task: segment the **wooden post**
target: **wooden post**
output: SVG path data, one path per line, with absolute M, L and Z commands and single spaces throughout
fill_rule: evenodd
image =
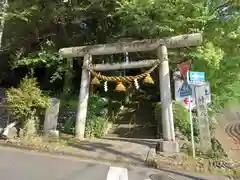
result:
M 89 92 L 90 80 L 91 76 L 89 71 L 87 69 L 83 68 L 82 71 L 81 81 L 81 85 L 79 95 L 79 100 L 77 116 L 76 123 L 76 138 L 81 140 L 82 139 L 84 138 L 85 126 L 87 114 L 88 100 L 89 96 Z M 86 67 L 91 63 L 92 59 L 92 55 L 90 54 L 85 54 L 84 57 L 83 66 Z
M 160 90 L 161 100 L 162 117 L 163 133 L 163 139 L 166 141 L 175 141 L 175 136 L 173 120 L 172 103 L 171 92 L 170 83 L 169 64 L 168 56 L 167 52 L 167 48 L 165 45 L 161 45 L 158 49 L 158 58 L 160 59 L 161 63 L 159 69 Z

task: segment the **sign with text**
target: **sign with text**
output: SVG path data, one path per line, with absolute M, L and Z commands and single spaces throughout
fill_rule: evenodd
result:
M 204 82 L 205 80 L 205 72 L 200 72 L 190 71 L 189 74 L 189 81 L 198 82 Z
M 195 92 L 196 98 L 195 96 L 196 102 L 197 112 L 199 129 L 200 137 L 200 148 L 205 154 L 210 148 L 211 150 L 211 142 L 209 124 L 208 111 L 206 98 L 205 91 L 205 85 L 200 85 L 202 86 L 196 86 L 195 88 Z

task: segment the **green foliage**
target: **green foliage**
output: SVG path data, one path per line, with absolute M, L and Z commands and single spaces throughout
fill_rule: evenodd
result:
M 12 112 L 15 117 L 25 117 L 35 109 L 36 110 L 39 108 L 47 108 L 50 102 L 48 97 L 42 94 L 41 89 L 37 86 L 37 82 L 35 78 L 26 76 L 26 77 L 21 80 L 20 85 L 18 88 L 12 88 L 8 89 L 6 93 L 7 97 L 7 101 L 10 105 L 14 107 Z
M 99 138 L 103 136 L 105 132 L 107 125 L 107 103 L 108 103 L 106 99 L 101 97 L 99 94 L 90 93 L 89 98 L 88 107 L 86 125 L 85 135 L 90 138 L 95 137 Z M 63 125 L 62 124 L 61 130 L 66 133 L 74 133 L 75 129 L 75 115 L 73 118 L 71 115 L 71 117 L 67 119 Z M 64 106 L 66 106 L 70 109 L 76 110 L 78 106 L 78 97 L 74 96 L 72 96 L 64 100 L 63 98 L 60 103 Z
M 224 53 L 221 48 L 220 48 L 216 46 L 211 42 L 208 42 L 202 46 L 200 46 L 198 47 L 196 52 L 194 52 L 195 56 L 194 66 L 196 67 L 197 65 L 197 63 L 201 63 L 205 65 L 206 69 L 208 67 L 214 67 L 214 69 L 219 69 L 220 63 L 220 62 L 223 58 L 224 57 Z M 212 77 L 211 76 L 211 74 L 208 74 L 208 76 Z M 207 78 L 211 79 L 209 77 Z
M 106 129 L 107 123 L 106 118 L 97 116 L 92 116 L 92 118 L 87 119 L 86 126 L 86 137 L 92 138 L 93 137 L 99 138 L 103 137 Z
M 190 123 L 189 118 L 189 113 L 187 109 L 180 103 L 178 102 L 174 102 L 173 105 L 173 114 L 175 123 L 175 127 L 177 127 L 183 134 L 184 135 L 189 135 L 189 128 L 190 126 L 189 121 Z
M 227 156 L 224 150 L 218 140 L 214 138 L 211 138 L 212 149 L 207 152 L 206 155 L 208 158 L 217 159 L 222 159 L 222 158 Z
M 204 3 L 198 0 L 192 1 L 185 0 L 181 1 L 157 0 L 134 0 L 130 1 L 123 1 L 121 6 L 118 10 L 118 14 L 122 21 L 123 27 L 123 33 L 129 36 L 138 36 L 142 37 L 146 36 L 149 37 L 156 36 L 161 36 L 161 37 L 179 34 L 182 33 L 188 33 L 201 31 L 203 26 L 204 26 L 209 18 L 206 13 L 206 8 L 204 7 Z
M 185 136 L 190 140 L 191 136 L 191 130 L 189 116 L 189 111 L 185 108 L 183 104 L 179 102 L 173 101 L 173 110 L 174 124 L 175 128 L 176 128 Z M 197 120 L 194 118 L 193 117 L 194 133 L 195 137 L 198 137 L 199 134 L 197 126 Z M 155 113 L 161 111 L 161 103 L 157 103 L 157 104 L 155 107 Z
M 101 115 L 105 116 L 106 115 L 106 111 L 105 110 L 107 109 L 105 109 L 108 102 L 106 98 L 104 98 L 97 94 L 91 93 L 90 93 L 88 109 L 88 115 L 87 115 L 90 119 L 93 116 Z
M 130 1 L 122 1 L 121 6 L 118 8 L 117 15 L 121 20 L 122 24 L 122 36 L 129 36 L 137 38 L 162 37 L 197 32 L 203 32 L 204 41 L 202 45 L 196 48 L 191 48 L 181 49 L 183 55 L 182 60 L 186 57 L 191 58 L 193 62 L 192 70 L 201 71 L 205 71 L 207 79 L 210 83 L 212 89 L 214 109 L 218 109 L 224 106 L 234 99 L 239 101 L 239 89 L 240 87 L 237 82 L 239 78 L 239 73 L 240 49 L 239 45 L 240 39 L 240 30 L 239 21 L 240 23 L 239 4 L 237 1 L 221 2 L 210 1 L 207 5 L 206 1 L 194 0 L 181 0 L 177 1 L 159 0 L 132 0 Z M 171 59 L 175 58 L 179 60 L 181 57 L 173 53 L 174 56 L 169 58 Z
M 103 136 L 105 132 L 107 124 L 107 108 L 106 110 L 107 100 L 105 99 L 100 97 L 99 95 L 95 94 L 91 94 L 89 100 L 88 111 L 86 125 L 86 136 L 89 137 L 95 137 L 99 138 Z
M 75 119 L 73 118 L 70 118 L 70 120 L 69 118 L 63 126 L 62 128 L 61 126 L 61 131 L 68 134 L 74 134 L 75 126 L 74 127 L 75 123 Z
M 46 108 L 50 105 L 50 99 L 42 93 L 40 89 L 37 85 L 37 82 L 35 78 L 26 76 L 26 77 L 22 79 L 18 88 L 11 88 L 6 91 L 7 101 L 12 108 L 11 109 L 11 114 L 16 118 L 21 120 L 24 125 L 28 126 L 31 124 L 33 125 L 32 121 L 37 121 L 37 114 L 39 110 Z M 30 126 L 25 130 L 30 130 Z M 36 122 L 36 126 L 37 124 L 39 122 Z
M 68 71 L 72 71 L 68 68 L 68 65 L 66 61 L 64 61 L 64 59 L 60 57 L 58 53 L 54 43 L 51 41 L 47 40 L 47 41 L 41 44 L 40 46 L 40 50 L 35 51 L 26 55 L 21 53 L 24 53 L 20 51 L 16 52 L 15 56 L 12 56 L 14 60 L 11 65 L 15 68 L 20 67 L 27 67 L 33 69 L 40 67 L 44 67 L 51 70 L 52 71 L 52 75 L 50 81 L 50 82 L 54 82 L 57 79 L 63 79 L 63 75 Z

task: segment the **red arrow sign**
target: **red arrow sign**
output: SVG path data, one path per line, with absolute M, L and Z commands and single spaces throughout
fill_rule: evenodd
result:
M 188 104 L 189 103 L 189 99 L 187 98 L 185 98 L 184 101 L 185 104 Z M 190 100 L 191 104 L 193 101 L 194 100 Z

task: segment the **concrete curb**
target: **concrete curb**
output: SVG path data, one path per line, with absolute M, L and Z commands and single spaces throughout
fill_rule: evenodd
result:
M 64 156 L 80 158 L 84 160 L 102 161 L 102 162 L 114 164 L 126 164 L 131 166 L 150 167 L 146 160 L 141 163 L 142 162 L 136 163 L 138 162 L 133 162 L 121 160 L 118 160 L 110 159 L 98 156 L 98 157 L 89 156 L 84 154 L 84 155 L 77 153 L 65 152 L 67 151 L 59 150 L 62 148 L 60 148 L 53 150 L 43 148 L 39 147 L 30 147 L 32 146 L 18 144 L 6 142 L 0 142 L 0 146 L 5 147 L 13 148 L 22 150 L 33 151 L 41 153 L 45 153 L 60 156 Z

